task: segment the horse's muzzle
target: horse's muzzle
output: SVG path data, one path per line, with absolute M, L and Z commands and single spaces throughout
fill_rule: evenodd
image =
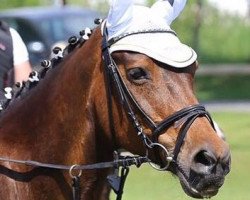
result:
M 221 158 L 216 158 L 214 155 L 207 151 L 201 151 L 197 154 L 196 154 L 190 167 L 190 170 L 187 169 L 189 168 L 177 163 L 177 171 L 176 173 L 180 180 L 182 186 L 187 195 L 196 198 L 210 198 L 218 193 L 219 189 L 223 184 L 226 176 L 230 172 L 231 157 L 229 152 Z

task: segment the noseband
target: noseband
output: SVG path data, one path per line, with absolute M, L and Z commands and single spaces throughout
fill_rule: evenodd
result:
M 135 99 L 129 90 L 122 78 L 120 74 L 117 66 L 111 55 L 109 50 L 110 46 L 119 40 L 130 35 L 139 34 L 145 34 L 164 33 L 168 33 L 175 34 L 175 32 L 171 32 L 171 30 L 151 30 L 141 31 L 137 33 L 133 32 L 131 33 L 127 33 L 114 39 L 108 40 L 107 34 L 107 30 L 103 32 L 102 50 L 103 54 L 103 58 L 105 65 L 106 86 L 108 98 L 109 115 L 111 126 L 111 131 L 114 136 L 114 129 L 112 111 L 112 85 L 115 85 L 118 95 L 125 110 L 130 120 L 134 127 L 137 134 L 141 139 L 148 150 L 158 147 L 165 151 L 166 155 L 167 164 L 165 166 L 161 166 L 161 168 L 156 168 L 159 170 L 166 170 L 169 166 L 171 162 L 177 163 L 177 158 L 181 148 L 184 142 L 184 139 L 190 127 L 197 118 L 202 117 L 206 117 L 210 123 L 214 130 L 215 130 L 213 122 L 210 115 L 206 110 L 205 107 L 199 104 L 189 106 L 178 111 L 162 120 L 160 123 L 156 123 L 148 116 Z M 167 149 L 162 145 L 158 141 L 158 137 L 165 132 L 168 128 L 174 124 L 181 125 L 181 127 L 177 138 L 175 147 L 173 152 L 174 153 L 170 155 Z M 141 115 L 151 129 L 152 133 L 152 137 L 151 139 L 145 134 L 141 125 L 133 109 L 134 108 L 139 111 Z M 155 156 L 159 158 L 159 153 Z

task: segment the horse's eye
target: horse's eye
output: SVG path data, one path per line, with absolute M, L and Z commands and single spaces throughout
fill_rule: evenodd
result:
M 128 75 L 130 79 L 134 80 L 138 80 L 147 79 L 149 78 L 148 75 L 147 71 L 142 68 L 138 67 L 136 68 L 135 68 L 128 70 Z

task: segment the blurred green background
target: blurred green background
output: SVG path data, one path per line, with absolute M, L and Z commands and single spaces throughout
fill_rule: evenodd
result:
M 248 101 L 250 98 L 249 78 L 250 74 L 250 6 L 250 0 L 244 0 L 249 3 L 245 5 L 249 10 L 245 15 L 229 12 L 223 12 L 214 4 L 212 0 L 188 0 L 184 10 L 177 20 L 173 22 L 172 27 L 177 33 L 180 40 L 195 49 L 198 55 L 198 60 L 200 64 L 199 74 L 196 77 L 196 85 L 197 95 L 200 101 L 222 100 L 243 100 Z M 108 0 L 10 0 L 1 0 L 1 5 L 0 10 L 17 7 L 38 6 L 51 6 L 66 3 L 70 5 L 76 5 L 91 8 L 97 10 L 106 15 L 108 11 Z M 140 2 L 146 2 L 143 4 L 151 5 L 155 0 L 140 0 Z M 247 69 L 242 77 L 242 72 L 239 76 L 240 68 L 242 66 Z M 203 69 L 209 70 L 213 70 L 213 73 L 203 74 Z M 235 73 L 229 74 L 225 73 L 229 69 L 235 69 Z M 218 71 L 222 64 L 224 65 L 224 71 Z
M 193 47 L 197 52 L 200 65 L 196 78 L 195 88 L 198 97 L 202 102 L 213 101 L 220 102 L 229 101 L 244 101 L 249 102 L 250 96 L 250 12 L 244 16 L 233 13 L 222 12 L 206 0 L 188 0 L 187 6 L 179 18 L 173 23 L 172 27 L 177 33 L 181 41 Z M 234 112 L 223 111 L 211 113 L 214 118 L 225 132 L 232 151 L 232 170 L 224 185 L 217 196 L 211 199 L 218 200 L 248 200 L 250 194 L 249 185 L 250 175 L 249 171 L 250 165 L 250 113 L 246 112 Z M 182 190 L 178 180 L 168 173 L 155 171 L 148 166 L 142 166 L 140 169 L 132 168 L 125 186 L 124 199 L 127 200 L 163 200 L 167 199 L 184 200 L 191 199 L 186 196 Z M 1 0 L 1 9 L 6 9 L 16 7 L 53 5 L 57 1 L 47 0 Z M 108 0 L 88 0 L 68 0 L 67 3 L 86 7 L 90 7 L 100 11 L 105 14 L 108 10 Z M 148 0 L 145 4 L 152 4 L 153 0 Z M 232 68 L 234 72 L 228 73 Z M 113 193 L 111 199 L 115 199 Z M 250 0 L 248 6 L 250 11 Z M 202 72 L 207 70 L 207 74 Z
M 230 13 L 220 12 L 217 7 L 208 2 L 208 0 L 188 0 L 185 8 L 181 16 L 172 24 L 173 28 L 177 33 L 180 39 L 185 43 L 193 47 L 198 53 L 200 63 L 250 63 L 250 22 L 249 15 L 243 16 Z M 101 11 L 103 13 L 107 13 L 108 9 L 108 0 L 10 0 L 1 0 L 1 5 L 0 9 L 4 9 L 16 7 L 35 6 L 45 6 L 57 4 L 60 2 L 66 2 L 67 4 L 88 7 Z M 154 0 L 144 0 L 145 4 L 152 4 Z

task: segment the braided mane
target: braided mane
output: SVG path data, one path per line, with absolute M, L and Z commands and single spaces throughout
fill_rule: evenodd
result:
M 0 91 L 0 113 L 4 113 L 2 112 L 7 109 L 11 104 L 24 96 L 29 91 L 39 84 L 40 81 L 46 76 L 47 72 L 51 70 L 57 66 L 62 60 L 76 48 L 80 48 L 89 38 L 92 32 L 93 31 L 89 28 L 84 28 L 86 29 L 81 31 L 80 30 L 79 37 L 75 36 L 71 36 L 68 40 L 68 42 L 67 46 L 63 49 L 59 47 L 55 47 L 52 51 L 52 53 L 53 57 L 51 59 L 42 61 L 40 66 L 39 67 L 38 66 L 36 72 L 35 70 L 31 72 L 27 81 L 19 82 L 18 82 L 12 87 L 7 87 L 2 91 Z M 103 21 L 100 19 L 95 19 L 94 23 L 98 25 Z

